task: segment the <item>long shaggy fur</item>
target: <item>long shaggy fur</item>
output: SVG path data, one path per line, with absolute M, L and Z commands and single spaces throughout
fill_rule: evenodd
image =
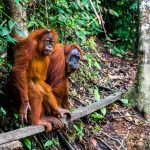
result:
M 12 98 L 15 99 L 16 103 L 20 102 L 22 107 L 25 103 L 29 101 L 31 106 L 31 120 L 33 124 L 42 124 L 47 125 L 49 124 L 41 121 L 40 121 L 43 111 L 43 101 L 47 103 L 52 109 L 57 110 L 58 108 L 57 102 L 54 96 L 53 95 L 51 87 L 49 86 L 45 83 L 48 66 L 50 62 L 51 57 L 41 54 L 44 49 L 43 45 L 42 37 L 47 34 L 52 33 L 54 38 L 54 46 L 58 41 L 58 37 L 57 33 L 53 30 L 52 31 L 48 31 L 45 29 L 40 29 L 33 32 L 25 39 L 20 39 L 20 42 L 15 45 L 16 52 L 14 65 L 12 69 L 12 72 L 9 77 L 7 86 Z M 24 109 L 20 106 L 20 114 L 24 113 Z
M 47 74 L 46 83 L 50 85 L 52 88 L 52 90 L 56 98 L 57 102 L 59 106 L 64 108 L 68 108 L 67 106 L 69 102 L 68 101 L 69 87 L 69 83 L 68 78 L 70 74 L 67 74 L 66 69 L 67 68 L 66 59 L 67 55 L 71 52 L 72 49 L 77 48 L 79 50 L 81 58 L 80 56 L 81 61 L 83 57 L 82 52 L 82 50 L 80 46 L 79 45 L 71 44 L 66 45 L 66 46 L 62 44 L 56 44 L 54 48 L 55 48 L 55 52 L 51 55 L 51 63 L 49 65 Z

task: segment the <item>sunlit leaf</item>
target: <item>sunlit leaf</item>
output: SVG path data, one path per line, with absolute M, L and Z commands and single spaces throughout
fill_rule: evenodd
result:
M 97 69 L 101 69 L 100 65 L 96 60 L 94 64 L 97 68 Z
M 105 106 L 104 108 L 102 108 L 100 109 L 102 114 L 105 116 L 107 111 L 106 110 Z
M 120 99 L 120 100 L 124 105 L 128 105 L 128 99 Z
M 10 30 L 6 27 L 2 28 L 2 30 L 1 35 L 4 36 L 9 34 L 10 32 Z
M 94 94 L 95 98 L 97 101 L 100 100 L 100 97 L 98 88 L 94 89 Z
M 0 114 L 6 115 L 6 111 L 2 108 L 4 107 L 0 107 Z
M 51 140 L 50 140 L 46 141 L 47 142 L 43 145 L 46 147 L 50 147 L 49 146 L 53 145 L 53 141 Z
M 20 1 L 21 0 L 16 0 L 14 1 L 18 4 Z
M 105 117 L 96 112 L 95 112 L 91 114 L 90 113 L 90 117 L 97 119 L 103 119 Z
M 14 116 L 17 120 L 19 118 L 19 114 L 14 113 Z

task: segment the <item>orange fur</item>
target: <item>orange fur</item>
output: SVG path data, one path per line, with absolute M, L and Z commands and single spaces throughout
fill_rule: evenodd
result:
M 53 36 L 55 41 L 54 45 L 56 44 L 58 40 L 58 36 L 55 31 L 48 31 L 45 29 L 40 29 L 31 33 L 28 38 L 24 39 L 20 39 L 22 40 L 17 44 L 16 44 L 15 48 L 17 51 L 15 55 L 15 61 L 14 65 L 12 69 L 12 72 L 8 80 L 8 84 L 9 90 L 10 90 L 12 95 L 17 95 L 17 97 L 21 103 L 20 110 L 19 109 L 20 113 L 21 116 L 25 114 L 27 110 L 27 106 L 26 104 L 30 102 L 31 108 L 31 118 L 32 124 L 42 124 L 47 126 L 48 130 L 51 130 L 51 124 L 46 121 L 47 120 L 42 120 L 43 105 L 43 101 L 45 101 L 50 107 L 56 111 L 58 111 L 58 105 L 56 100 L 54 96 L 53 95 L 51 87 L 49 86 L 44 82 L 46 78 L 47 69 L 50 62 L 50 57 L 46 55 L 43 55 L 42 52 L 44 49 L 44 42 L 40 39 L 45 35 L 51 33 L 52 33 Z
M 52 88 L 53 93 L 56 98 L 57 102 L 59 106 L 60 107 L 64 108 L 68 108 L 69 106 L 68 98 L 69 90 L 69 83 L 68 78 L 70 75 L 70 73 L 68 74 L 67 75 L 66 68 L 67 65 L 65 60 L 67 56 L 71 51 L 72 49 L 77 48 L 79 50 L 81 58 L 80 56 L 80 60 L 81 59 L 83 58 L 82 53 L 82 51 L 79 45 L 69 44 L 65 46 L 66 45 L 60 44 L 56 44 L 54 48 L 55 50 L 53 54 L 51 56 L 51 63 L 49 65 L 47 75 L 46 83 L 50 85 Z

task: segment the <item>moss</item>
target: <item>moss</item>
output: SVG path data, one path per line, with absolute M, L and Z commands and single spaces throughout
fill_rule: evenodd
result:
M 135 107 L 137 104 L 137 100 L 136 102 L 137 96 L 136 82 L 123 96 L 124 99 L 128 99 L 129 101 L 128 107 L 129 105 L 130 109 L 131 107 Z

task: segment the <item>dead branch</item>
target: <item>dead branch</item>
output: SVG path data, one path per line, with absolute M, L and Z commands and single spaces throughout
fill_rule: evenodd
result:
M 123 145 L 124 142 L 125 144 L 125 140 L 126 140 L 128 136 L 130 131 L 128 127 L 128 129 L 127 134 L 126 134 L 124 138 L 123 138 L 121 143 L 122 143 L 120 146 L 119 148 L 120 150 L 122 145 Z M 131 130 L 131 127 L 130 128 Z
M 117 92 L 105 98 L 101 99 L 97 102 L 95 102 L 87 106 L 76 109 L 74 112 L 71 112 L 71 120 L 67 120 L 67 119 L 66 115 L 64 118 L 60 118 L 64 124 L 68 124 L 68 122 L 73 121 L 89 114 L 100 109 L 101 108 L 106 106 L 120 99 L 123 92 Z M 34 125 L 30 126 L 22 128 L 12 131 L 0 134 L 0 144 L 2 144 L 13 141 L 30 136 L 35 134 L 40 133 L 45 131 L 45 129 L 43 125 Z
M 103 140 L 99 137 L 96 137 L 97 140 L 101 140 L 99 141 L 102 142 L 108 149 L 109 150 L 114 150 L 110 147 L 112 146 L 110 146 Z
M 68 150 L 76 150 L 67 140 L 64 136 L 60 130 L 58 132 L 57 130 L 58 137 L 60 142 L 61 142 L 65 149 L 66 148 Z
M 105 23 L 102 17 L 101 9 L 100 11 L 99 9 L 100 13 L 100 16 L 98 13 L 96 9 L 93 4 L 92 0 L 89 0 L 90 3 L 92 7 L 97 19 L 98 19 L 99 25 L 102 25 L 102 28 L 105 34 L 107 40 L 111 42 L 115 42 L 120 40 L 120 38 L 119 38 L 115 40 L 110 39 L 107 35 L 107 34 L 104 23 Z
M 122 149 L 127 150 L 124 146 L 122 142 L 116 138 L 115 138 L 108 134 L 103 131 L 100 131 L 100 133 L 104 134 L 104 135 L 113 140 L 118 142 L 120 144 L 121 148 L 124 148 Z M 99 136 L 99 135 L 98 134 L 98 136 Z

